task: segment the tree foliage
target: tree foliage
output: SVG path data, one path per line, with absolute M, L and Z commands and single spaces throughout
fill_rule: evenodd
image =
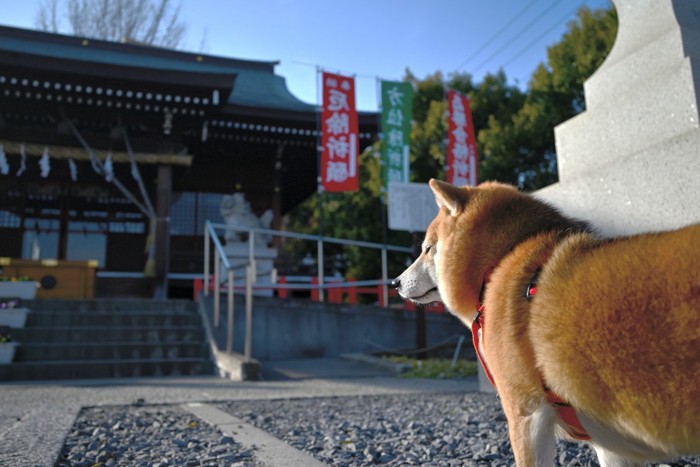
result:
M 379 145 L 375 143 L 360 154 L 360 186 L 357 192 L 331 193 L 322 193 L 322 207 L 319 202 L 319 194 L 313 195 L 295 209 L 286 219 L 286 228 L 290 230 L 318 234 L 322 224 L 323 236 L 354 239 L 370 242 L 398 245 L 411 245 L 412 237 L 410 233 L 385 229 L 383 219 L 385 208 L 382 203 L 381 172 Z M 381 270 L 381 252 L 377 249 L 354 247 L 342 247 L 327 243 L 323 251 L 327 259 L 325 272 L 330 275 L 336 271 L 347 277 L 352 277 L 359 280 L 378 279 L 377 272 Z M 307 252 L 315 257 L 315 245 L 287 242 L 284 248 L 285 254 L 294 257 L 303 257 Z M 403 254 L 389 254 L 389 277 L 397 275 L 406 265 L 407 256 Z M 338 256 L 342 257 L 336 269 L 330 259 Z M 321 220 L 320 212 L 324 213 Z
M 556 158 L 553 128 L 585 109 L 583 83 L 600 65 L 613 45 L 617 29 L 617 18 L 614 8 L 594 11 L 583 6 L 578 12 L 576 20 L 569 23 L 568 28 L 561 41 L 548 49 L 548 59 L 546 64 L 540 64 L 532 75 L 523 105 L 509 120 L 491 119 L 478 133 L 481 179 L 496 179 L 515 184 L 527 189 L 535 189 L 557 182 Z
M 477 84 L 470 75 L 465 73 L 452 74 L 446 79 L 439 71 L 420 80 L 407 69 L 404 80 L 412 83 L 414 88 L 411 154 L 411 182 L 427 182 L 430 177 L 443 178 L 445 173 L 445 90 L 451 88 L 467 94 L 470 98 L 479 156 L 479 179 L 509 182 L 526 189 L 535 189 L 555 182 L 557 178 L 553 127 L 584 110 L 583 83 L 601 64 L 611 47 L 616 34 L 617 22 L 615 9 L 593 11 L 584 7 L 579 10 L 576 20 L 571 22 L 561 41 L 548 49 L 548 62 L 539 65 L 533 74 L 526 92 L 509 83 L 503 70 L 487 75 Z M 377 155 L 379 148 L 378 143 L 360 156 L 360 191 L 353 193 L 324 193 L 324 235 L 378 242 L 386 238 L 388 244 L 410 245 L 411 237 L 407 232 L 384 231 L 381 197 L 381 167 Z M 319 233 L 319 210 L 318 195 L 314 195 L 288 217 L 288 229 L 312 233 Z M 368 250 L 358 250 L 346 256 L 345 274 L 360 278 L 372 278 L 380 269 L 379 254 Z M 403 266 L 398 258 L 390 267 L 400 271 Z
M 36 16 L 36 24 L 39 29 L 55 33 L 64 32 L 61 10 L 68 24 L 68 33 L 78 36 L 118 42 L 134 42 L 169 48 L 177 48 L 181 45 L 186 28 L 185 24 L 179 20 L 179 6 L 173 6 L 172 0 L 67 0 L 63 5 L 57 0 L 44 0 Z

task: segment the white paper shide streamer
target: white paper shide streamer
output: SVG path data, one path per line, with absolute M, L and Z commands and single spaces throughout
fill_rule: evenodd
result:
M 7 160 L 5 152 L 2 144 L 0 144 L 0 173 L 3 175 L 8 175 L 10 170 L 9 164 Z
M 105 179 L 106 181 L 111 183 L 113 181 L 114 177 L 113 167 L 112 156 L 111 152 L 109 152 L 106 157 L 104 164 Z
M 49 149 L 50 148 L 46 147 L 39 161 L 40 172 L 41 178 L 47 178 L 50 172 L 51 168 L 50 164 Z
M 77 165 L 72 158 L 69 158 L 68 161 L 69 169 L 71 178 L 73 182 L 77 182 Z
M 20 167 L 17 172 L 16 175 L 18 177 L 22 175 L 26 169 L 26 156 L 24 143 L 20 145 L 20 150 L 21 160 Z

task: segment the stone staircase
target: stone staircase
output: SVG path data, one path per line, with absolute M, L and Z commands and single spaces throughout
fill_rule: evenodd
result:
M 697 222 L 700 217 L 700 184 L 697 177 L 700 172 L 700 75 L 700 13 L 697 1 L 677 0 L 613 0 L 619 19 L 619 30 L 613 47 L 601 67 L 584 82 L 586 110 L 555 128 L 556 151 L 559 182 L 537 191 L 536 196 L 561 209 L 567 215 L 588 221 L 604 236 L 615 236 L 674 229 Z
M 174 376 L 214 374 L 214 368 L 202 321 L 193 302 L 174 300 L 165 301 L 125 300 L 40 300 L 25 302 L 31 310 L 25 328 L 12 330 L 13 340 L 20 342 L 12 364 L 0 365 L 0 381 L 17 380 Z

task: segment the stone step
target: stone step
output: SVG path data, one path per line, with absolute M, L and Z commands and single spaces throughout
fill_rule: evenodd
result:
M 188 300 L 119 299 L 114 300 L 98 299 L 91 300 L 51 299 L 38 299 L 34 300 L 23 301 L 23 304 L 35 312 L 40 313 L 47 311 L 57 313 L 65 312 L 70 313 L 83 312 L 98 313 L 109 312 L 139 311 L 158 312 L 167 314 L 176 312 L 191 313 L 196 313 L 196 304 Z
M 155 359 L 105 360 L 95 360 L 22 362 L 4 365 L 0 365 L 0 381 L 21 380 L 40 380 L 100 378 L 185 376 L 192 375 L 209 375 L 214 373 L 213 365 L 210 359 L 195 358 L 187 359 Z
M 55 312 L 43 311 L 30 313 L 27 320 L 27 327 L 68 326 L 134 326 L 138 327 L 157 326 L 161 327 L 174 326 L 186 326 L 197 325 L 201 323 L 201 317 L 195 313 L 187 313 L 179 312 L 171 313 L 134 311 L 126 312 L 81 313 Z
M 131 341 L 168 343 L 177 342 L 187 343 L 194 342 L 200 343 L 205 341 L 205 333 L 201 325 L 187 325 L 185 326 L 32 326 L 31 328 L 13 329 L 12 334 L 14 340 L 22 344 L 37 343 L 78 343 L 82 342 L 87 343 L 102 340 L 113 342 L 127 342 Z
M 204 342 L 187 344 L 181 343 L 159 343 L 125 342 L 116 343 L 110 342 L 103 343 L 91 343 L 69 344 L 58 343 L 50 344 L 23 344 L 17 347 L 14 363 L 28 362 L 114 360 L 114 361 L 131 360 L 194 359 L 207 358 L 208 350 Z
M 12 329 L 13 340 L 19 343 L 13 363 L 0 366 L 0 380 L 49 380 L 53 379 L 176 376 L 214 374 L 214 367 L 201 317 L 194 303 L 183 300 L 161 301 L 124 299 L 120 300 L 41 300 L 27 301 L 23 304 L 31 309 L 24 329 Z

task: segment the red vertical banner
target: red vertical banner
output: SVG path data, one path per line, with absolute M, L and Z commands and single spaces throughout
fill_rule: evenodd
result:
M 322 77 L 323 108 L 321 122 L 321 138 L 322 150 L 320 167 L 322 184 L 325 191 L 332 192 L 357 191 L 359 187 L 359 161 L 358 118 L 355 103 L 355 87 L 354 78 L 323 72 Z
M 478 183 L 476 138 L 469 101 L 465 95 L 450 89 L 447 93 L 448 107 L 448 116 L 447 173 L 447 182 L 457 186 L 469 185 L 473 186 Z

